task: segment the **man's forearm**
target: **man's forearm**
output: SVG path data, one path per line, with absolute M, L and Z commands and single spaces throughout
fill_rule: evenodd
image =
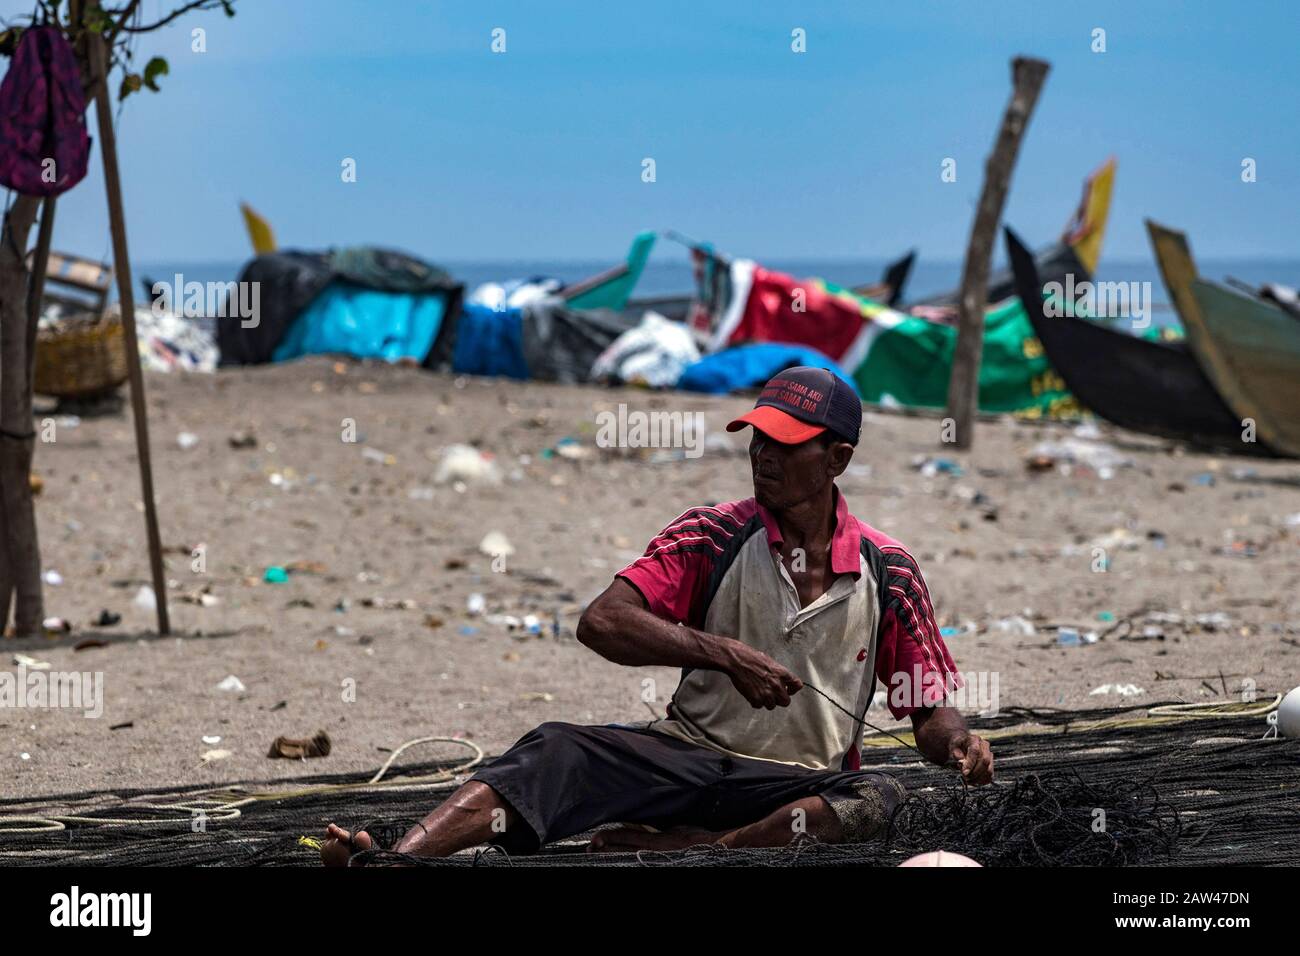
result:
M 630 666 L 669 666 L 727 671 L 734 660 L 734 640 L 662 620 L 644 608 L 620 601 L 600 601 L 589 608 L 579 623 L 577 637 L 584 644 L 612 662 Z

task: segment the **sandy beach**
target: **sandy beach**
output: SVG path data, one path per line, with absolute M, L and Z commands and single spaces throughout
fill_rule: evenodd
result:
M 68 708 L 0 710 L 0 758 L 8 795 L 224 782 L 376 768 L 403 740 L 432 735 L 467 737 L 494 754 L 542 721 L 631 722 L 661 711 L 677 680 L 669 668 L 625 669 L 597 658 L 572 636 L 581 610 L 663 525 L 688 507 L 750 495 L 745 440 L 721 427 L 752 400 L 459 378 L 400 367 L 316 359 L 192 376 L 149 374 L 146 385 L 174 635 L 158 638 L 150 611 L 133 603 L 149 573 L 129 413 L 56 423 L 56 441 L 37 446 L 35 469 L 45 484 L 37 502 L 44 565 L 63 581 L 46 587 L 46 611 L 71 623 L 69 634 L 0 642 L 9 671 L 20 654 L 59 670 L 104 673 L 104 714 L 94 720 Z M 1076 439 L 1072 426 L 993 421 L 981 425 L 972 455 L 942 451 L 937 419 L 869 411 L 860 448 L 840 485 L 857 515 L 908 545 L 925 571 L 950 649 L 962 671 L 997 674 L 1000 706 L 1090 707 L 1284 693 L 1300 675 L 1300 464 L 1216 456 L 1100 426 L 1100 439 L 1130 461 L 1105 480 L 1090 468 L 1031 470 L 1024 464 L 1040 442 Z M 701 456 L 596 446 L 597 414 L 623 403 L 633 410 L 703 411 L 710 435 Z M 467 442 L 494 456 L 500 483 L 436 484 L 443 448 Z M 321 728 L 333 739 L 329 757 L 303 762 L 267 758 L 274 737 L 308 737 Z M 515 550 L 499 573 L 478 545 L 492 531 L 502 532 Z M 915 467 L 926 456 L 958 462 L 954 472 Z M 263 581 L 270 566 L 289 569 L 284 584 Z M 537 616 L 539 634 L 503 621 Z M 1106 684 L 1131 686 L 1129 695 L 1091 693 Z M 1064 647 L 1060 627 L 1077 630 L 1082 644 Z M 121 615 L 120 624 L 94 626 L 102 610 Z M 646 677 L 654 679 L 655 703 L 641 699 Z M 894 727 L 884 710 L 872 710 L 874 723 Z M 217 689 L 232 674 L 244 690 Z M 474 594 L 483 596 L 483 613 L 468 610 Z M 356 442 L 342 440 L 354 419 Z

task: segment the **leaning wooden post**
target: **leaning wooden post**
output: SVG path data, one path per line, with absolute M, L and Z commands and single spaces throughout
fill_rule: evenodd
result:
M 946 416 L 955 426 L 954 440 L 958 449 L 966 450 L 972 446 L 974 421 L 978 410 L 979 373 L 983 341 L 984 314 L 987 303 L 987 284 L 993 247 L 1021 140 L 1050 67 L 1046 61 L 1018 56 L 1012 63 L 1014 87 L 993 150 L 986 163 L 983 187 L 966 254 L 960 291 L 958 332 L 947 398 Z
M 107 82 L 107 58 L 103 36 L 92 33 L 88 38 L 90 59 L 108 205 L 114 264 L 123 326 L 138 457 L 159 633 L 165 635 L 169 632 L 165 581 L 154 494 L 143 382 L 135 322 L 132 282 L 128 251 L 118 163 Z
M 34 252 L 28 287 L 26 353 L 28 361 L 26 390 L 29 395 L 34 391 L 35 350 L 43 295 L 51 248 L 57 196 L 48 196 L 43 200 L 37 242 Z

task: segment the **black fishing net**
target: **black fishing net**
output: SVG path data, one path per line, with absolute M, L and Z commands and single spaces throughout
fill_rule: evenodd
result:
M 726 850 L 711 845 L 670 852 L 588 854 L 581 836 L 546 848 L 534 856 L 511 856 L 493 847 L 438 860 L 417 859 L 379 849 L 360 855 L 369 864 L 396 862 L 443 866 L 799 866 L 894 865 L 918 853 L 938 849 L 963 854 L 987 866 L 1196 865 L 1299 864 L 1300 851 L 1300 740 L 1261 739 L 1263 720 L 1222 717 L 1161 721 L 1115 711 L 1017 711 L 974 727 L 992 738 L 999 778 L 991 787 L 967 788 L 949 772 L 925 764 L 905 746 L 866 747 L 865 765 L 893 773 L 909 789 L 885 836 L 869 844 L 830 845 L 804 839 L 786 848 Z M 93 791 L 28 801 L 0 800 L 0 864 L 61 865 L 319 865 L 316 846 L 327 822 L 369 831 L 379 847 L 390 847 L 456 785 L 454 760 L 408 764 L 374 785 L 369 774 L 335 774 L 285 781 L 286 792 L 276 795 L 266 783 L 200 793 L 198 789 Z M 192 818 L 202 813 L 205 825 L 196 833 Z M 20 833 L 57 823 L 64 829 Z M 441 773 L 447 782 L 424 783 Z

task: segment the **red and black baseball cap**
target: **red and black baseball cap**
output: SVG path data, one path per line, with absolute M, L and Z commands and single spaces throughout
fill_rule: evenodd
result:
M 788 369 L 771 378 L 762 390 L 753 410 L 727 424 L 727 431 L 735 432 L 749 424 L 779 442 L 787 444 L 799 444 L 829 430 L 854 447 L 858 443 L 862 418 L 862 406 L 854 388 L 827 369 L 802 366 Z

